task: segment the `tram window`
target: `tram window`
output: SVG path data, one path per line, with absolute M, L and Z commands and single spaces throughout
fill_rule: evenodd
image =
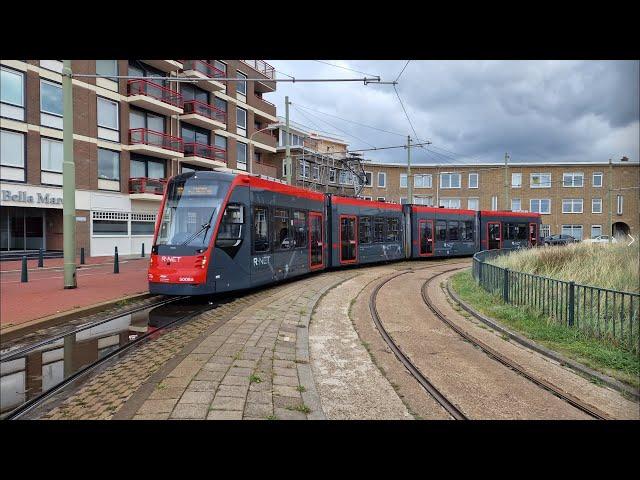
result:
M 290 231 L 289 218 L 289 210 L 281 208 L 276 208 L 274 211 L 274 244 L 276 248 L 280 250 L 293 248 L 293 239 Z
M 373 242 L 384 242 L 384 235 L 385 219 L 381 217 L 374 217 Z
M 256 253 L 269 251 L 268 222 L 267 220 L 268 216 L 268 211 L 266 207 L 256 206 L 254 209 L 253 221 L 254 237 L 254 250 Z
M 446 241 L 446 221 L 440 221 L 439 219 L 436 223 L 436 237 L 435 237 L 437 241 Z
M 359 240 L 361 244 L 369 244 L 372 242 L 371 221 L 371 217 L 367 216 L 359 217 Z
M 455 241 L 459 240 L 459 222 L 455 221 L 449 221 L 447 225 L 448 225 L 448 240 L 451 241 Z
M 243 231 L 244 217 L 244 206 L 237 204 L 229 204 L 224 211 L 217 237 L 216 245 L 222 247 L 232 247 L 237 246 L 241 243 Z
M 528 224 L 524 223 L 518 223 L 516 224 L 512 223 L 503 223 L 503 240 L 527 240 L 528 236 Z
M 472 221 L 463 221 L 465 222 L 461 222 L 463 226 L 461 228 L 461 239 L 464 241 L 473 241 L 474 239 L 474 222 Z
M 399 241 L 399 235 L 398 218 L 387 218 L 387 242 L 395 242 Z
M 307 241 L 307 231 L 306 212 L 300 211 L 293 211 L 293 231 L 294 246 L 297 248 L 304 248 L 308 246 Z

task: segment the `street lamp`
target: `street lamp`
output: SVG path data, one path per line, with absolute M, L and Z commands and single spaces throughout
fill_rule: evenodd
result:
M 252 172 L 253 166 L 253 137 L 256 133 L 268 130 L 271 131 L 275 129 L 276 128 L 273 124 L 262 129 L 254 131 L 250 136 L 249 139 L 249 174 L 254 173 Z

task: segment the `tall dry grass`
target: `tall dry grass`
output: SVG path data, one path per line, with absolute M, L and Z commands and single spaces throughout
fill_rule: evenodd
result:
M 491 264 L 517 271 L 545 276 L 561 280 L 572 281 L 576 283 L 629 292 L 640 292 L 640 245 L 636 242 L 630 246 L 619 244 L 602 244 L 580 243 L 561 246 L 521 250 L 490 260 Z

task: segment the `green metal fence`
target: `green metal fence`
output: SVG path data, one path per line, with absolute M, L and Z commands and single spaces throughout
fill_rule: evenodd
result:
M 640 294 L 613 290 L 580 284 L 527 273 L 519 272 L 497 266 L 487 262 L 496 257 L 508 253 L 510 250 L 490 250 L 476 253 L 473 258 L 472 270 L 474 279 L 487 291 L 501 296 L 505 302 L 513 305 L 529 307 L 558 323 L 573 328 L 577 328 L 591 336 L 607 340 L 617 345 L 627 347 L 637 354 L 640 349 L 639 326 Z

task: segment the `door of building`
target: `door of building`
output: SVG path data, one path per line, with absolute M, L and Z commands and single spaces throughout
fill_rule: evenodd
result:
M 493 249 L 501 249 L 501 222 L 489 222 L 487 226 L 488 234 L 488 249 L 492 250 Z
M 5 207 L 2 213 L 2 221 L 0 221 L 0 248 L 3 250 L 19 250 L 17 251 L 44 249 L 46 248 L 44 223 L 45 219 L 45 210 L 33 208 L 11 207 Z
M 323 218 L 322 214 L 314 212 L 310 212 L 309 218 L 310 226 L 309 224 L 310 238 L 310 269 L 313 270 L 323 267 Z
M 356 216 L 340 216 L 340 263 L 355 263 L 357 260 L 357 245 Z

